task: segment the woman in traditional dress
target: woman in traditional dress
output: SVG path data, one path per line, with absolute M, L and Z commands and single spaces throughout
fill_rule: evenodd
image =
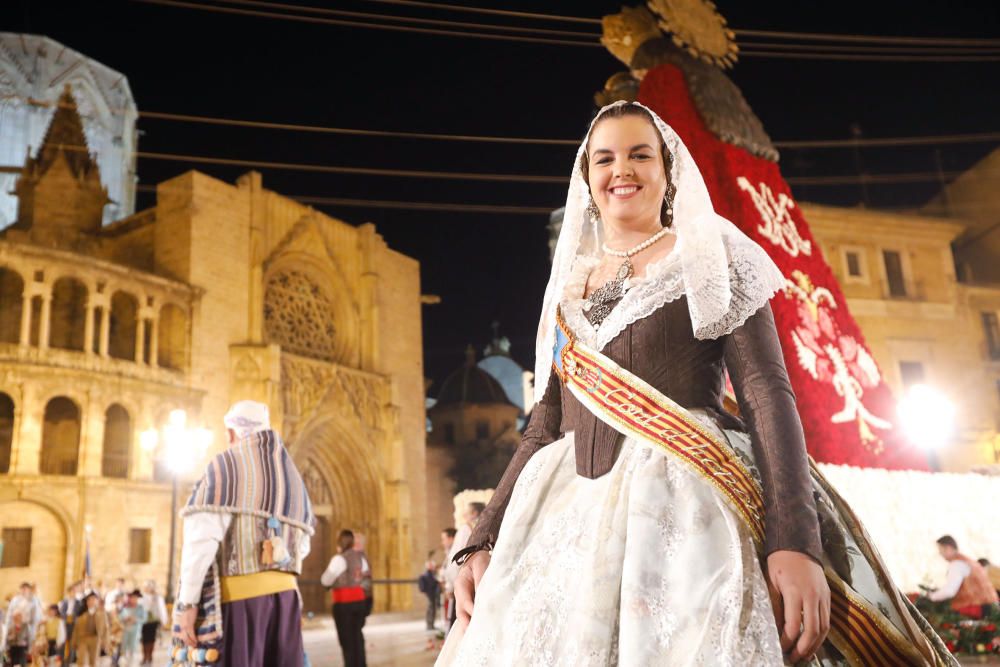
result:
M 957 664 L 895 588 L 849 509 L 811 468 L 768 301 L 785 286 L 785 279 L 763 250 L 715 212 L 700 173 L 677 134 L 642 104 L 619 102 L 599 111 L 577 155 L 539 328 L 536 351 L 536 403 L 521 444 L 472 535 L 456 585 L 459 620 L 439 659 L 438 665 L 778 665 L 818 657 L 825 664 Z M 727 369 L 743 419 L 722 409 Z

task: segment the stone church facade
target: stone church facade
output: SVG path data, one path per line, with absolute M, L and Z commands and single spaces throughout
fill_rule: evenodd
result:
M 192 171 L 157 185 L 156 205 L 102 227 L 101 218 L 108 196 L 86 142 L 72 92 L 66 88 L 40 151 L 29 158 L 17 180 L 18 222 L 0 232 L 0 523 L 6 542 L 0 592 L 12 591 L 21 580 L 37 580 L 48 600 L 81 574 L 88 538 L 95 579 L 119 577 L 166 582 L 171 511 L 169 478 L 156 453 L 139 446 L 142 431 L 163 426 L 171 409 L 185 409 L 189 423 L 210 428 L 215 436 L 206 458 L 226 445 L 221 418 L 232 401 L 248 398 L 269 403 L 273 422 L 303 473 L 320 520 L 301 582 L 308 608 L 328 609 L 318 578 L 335 550 L 336 533 L 343 527 L 363 533 L 376 578 L 408 578 L 420 568 L 426 498 L 419 263 L 390 249 L 371 224 L 352 226 L 263 188 L 260 174 L 248 173 L 232 185 Z M 378 609 L 399 609 L 413 604 L 411 586 L 377 587 Z M 182 503 L 193 479 L 183 479 L 180 486 Z M 11 566 L 7 561 L 25 556 L 28 562 Z

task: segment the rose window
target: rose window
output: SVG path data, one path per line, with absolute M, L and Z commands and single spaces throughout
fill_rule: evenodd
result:
M 265 330 L 269 341 L 279 344 L 285 351 L 303 356 L 332 361 L 335 357 L 334 305 L 316 282 L 303 273 L 292 270 L 273 275 L 267 282 L 264 305 Z

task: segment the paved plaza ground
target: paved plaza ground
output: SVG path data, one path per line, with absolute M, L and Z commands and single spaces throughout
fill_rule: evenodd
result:
M 426 651 L 426 635 L 423 617 L 418 611 L 412 613 L 378 614 L 370 617 L 365 632 L 368 662 L 369 667 L 432 667 L 437 651 Z M 304 635 L 306 649 L 314 667 L 342 667 L 343 663 L 332 619 L 328 618 L 315 618 L 307 623 Z M 993 658 L 980 659 L 968 658 L 961 660 L 963 666 L 982 665 L 1000 666 L 1000 660 Z M 165 653 L 162 648 L 158 654 L 157 665 L 165 665 Z
M 431 667 L 437 654 L 437 650 L 431 651 L 426 650 L 427 636 L 423 614 L 419 612 L 377 614 L 370 617 L 364 631 L 366 640 L 367 660 L 369 667 Z M 313 667 L 342 667 L 343 663 L 335 629 L 331 618 L 317 618 L 307 621 L 304 633 L 305 646 Z M 157 652 L 156 666 L 166 664 L 166 648 L 160 645 Z

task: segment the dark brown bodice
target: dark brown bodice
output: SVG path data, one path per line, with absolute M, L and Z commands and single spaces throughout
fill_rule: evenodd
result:
M 694 337 L 686 298 L 680 297 L 628 326 L 602 349 L 602 353 L 684 407 L 704 409 L 725 429 L 748 431 L 764 489 L 766 536 L 765 553 L 786 549 L 803 552 L 818 560 L 822 551 L 816 509 L 812 495 L 803 432 L 788 379 L 770 307 L 766 305 L 730 334 L 714 340 L 699 340 Z M 574 431 L 577 473 L 595 479 L 612 469 L 623 436 L 584 408 L 552 372 L 543 397 L 534 408 L 519 447 L 473 533 L 470 544 L 494 543 L 515 482 L 527 460 L 540 448 Z M 745 423 L 723 411 L 724 372 L 728 370 Z

